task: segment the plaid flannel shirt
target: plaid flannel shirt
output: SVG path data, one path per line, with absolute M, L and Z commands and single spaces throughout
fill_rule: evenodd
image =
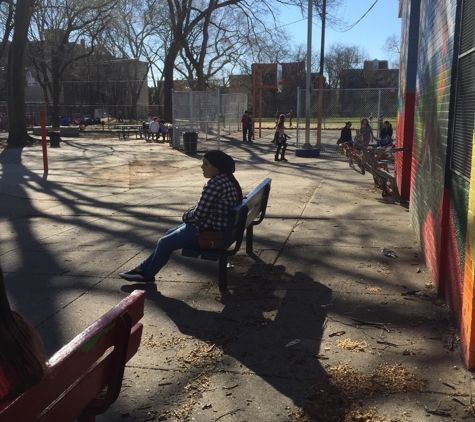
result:
M 238 204 L 239 198 L 238 192 L 236 187 L 225 174 L 219 174 L 212 178 L 205 184 L 200 197 L 197 203 L 183 214 L 182 218 L 183 222 L 191 224 L 200 231 L 207 230 L 212 230 L 223 231 L 226 229 L 227 219 L 230 209 Z

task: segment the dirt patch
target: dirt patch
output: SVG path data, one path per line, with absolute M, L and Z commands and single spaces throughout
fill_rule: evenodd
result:
M 224 350 L 234 337 L 234 333 L 208 332 L 203 331 L 204 336 L 210 338 L 209 342 L 198 340 L 192 337 L 174 336 L 169 341 L 154 341 L 152 336 L 141 342 L 147 349 L 176 350 L 176 359 L 186 365 L 195 368 L 199 368 L 199 373 L 183 387 L 183 392 L 187 397 L 186 401 L 175 411 L 149 412 L 145 420 L 152 420 L 165 421 L 174 416 L 174 421 L 179 422 L 184 422 L 189 421 L 190 416 L 194 408 L 202 396 L 204 391 L 208 389 L 217 364 L 222 361 Z
M 379 415 L 375 408 L 365 409 L 363 402 L 364 398 L 377 396 L 421 391 L 425 385 L 425 381 L 418 379 L 401 365 L 382 364 L 369 374 L 363 374 L 355 370 L 348 365 L 340 365 L 328 369 L 326 376 L 311 383 L 307 392 L 306 404 L 295 413 L 288 414 L 293 422 L 314 422 L 318 421 L 335 422 L 339 421 L 348 422 L 358 421 L 373 422 L 398 422 L 398 419 L 387 419 Z

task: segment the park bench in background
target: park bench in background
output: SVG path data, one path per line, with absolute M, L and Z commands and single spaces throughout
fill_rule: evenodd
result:
M 145 291 L 135 291 L 76 337 L 53 356 L 50 360 L 50 373 L 39 383 L 18 397 L 0 404 L 0 422 L 31 422 L 35 421 L 48 422 L 94 422 L 96 415 L 103 413 L 116 401 L 121 389 L 125 364 L 137 352 L 141 339 L 143 327 L 140 321 L 144 312 Z
M 227 258 L 237 253 L 241 246 L 245 229 L 246 231 L 246 252 L 249 256 L 253 254 L 253 227 L 261 223 L 265 216 L 266 209 L 271 187 L 271 179 L 267 178 L 262 182 L 245 197 L 242 202 L 232 209 L 228 218 L 228 228 L 224 233 L 224 240 L 225 248 L 222 250 L 203 250 L 195 246 L 188 246 L 182 249 L 182 256 L 197 258 L 201 256 L 202 259 L 208 260 L 219 261 L 219 289 L 224 292 L 227 288 Z M 233 244 L 233 248 L 229 249 Z

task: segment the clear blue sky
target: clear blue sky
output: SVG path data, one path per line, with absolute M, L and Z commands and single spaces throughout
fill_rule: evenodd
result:
M 326 25 L 325 44 L 325 52 L 327 52 L 332 43 L 340 42 L 345 45 L 355 45 L 363 47 L 369 55 L 369 59 L 389 60 L 388 55 L 381 49 L 387 37 L 395 34 L 400 38 L 401 26 L 401 20 L 398 16 L 398 0 L 346 0 L 344 5 L 335 13 L 347 23 L 346 27 L 350 27 L 362 18 L 353 28 L 345 32 L 340 32 Z M 298 8 L 294 8 L 281 6 L 278 18 L 284 26 L 282 31 L 290 37 L 293 44 L 307 44 L 307 18 L 303 20 Z M 321 22 L 319 17 L 314 15 L 312 29 L 312 51 L 320 51 L 321 41 Z

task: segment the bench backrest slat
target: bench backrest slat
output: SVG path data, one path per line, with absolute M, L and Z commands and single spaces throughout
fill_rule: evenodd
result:
M 27 422 L 36 420 L 47 421 L 74 421 L 82 409 L 101 392 L 108 384 L 111 375 L 110 370 L 112 362 L 116 357 L 118 351 L 114 351 L 114 345 L 117 340 L 118 330 L 126 316 L 127 324 L 131 326 L 131 331 L 126 354 L 126 360 L 130 359 L 136 352 L 139 346 L 142 332 L 142 326 L 139 322 L 143 315 L 145 291 L 135 291 L 71 341 L 54 355 L 49 361 L 51 372 L 39 383 L 20 396 L 8 402 L 0 404 L 0 422 L 17 421 Z M 41 419 L 37 419 L 40 414 L 44 414 Z M 90 379 L 94 379 L 92 387 Z
M 43 413 L 38 421 L 45 422 L 53 422 L 57 421 L 72 422 L 76 420 L 77 416 L 91 401 L 91 397 L 97 397 L 104 391 L 104 386 L 108 384 L 111 369 L 114 365 L 113 348 L 109 348 L 103 356 L 73 385 L 67 390 L 61 394 L 60 398 Z M 141 340 L 143 328 L 142 324 L 137 324 L 132 330 L 127 354 L 132 356 L 136 353 Z
M 230 245 L 235 242 L 236 242 L 234 249 L 239 249 L 241 245 L 244 231 L 249 225 L 254 223 L 254 220 L 259 217 L 259 223 L 264 217 L 270 190 L 271 178 L 266 178 L 243 199 L 243 201 L 232 209 L 228 218 L 228 227 L 233 227 L 233 229 L 226 232 L 225 243 Z
M 245 227 L 247 228 L 250 224 L 257 225 L 264 219 L 267 206 L 270 189 L 270 185 L 271 179 L 267 179 L 263 182 L 246 198 L 245 203 L 248 208 L 248 214 Z M 258 219 L 258 221 L 254 220 Z

